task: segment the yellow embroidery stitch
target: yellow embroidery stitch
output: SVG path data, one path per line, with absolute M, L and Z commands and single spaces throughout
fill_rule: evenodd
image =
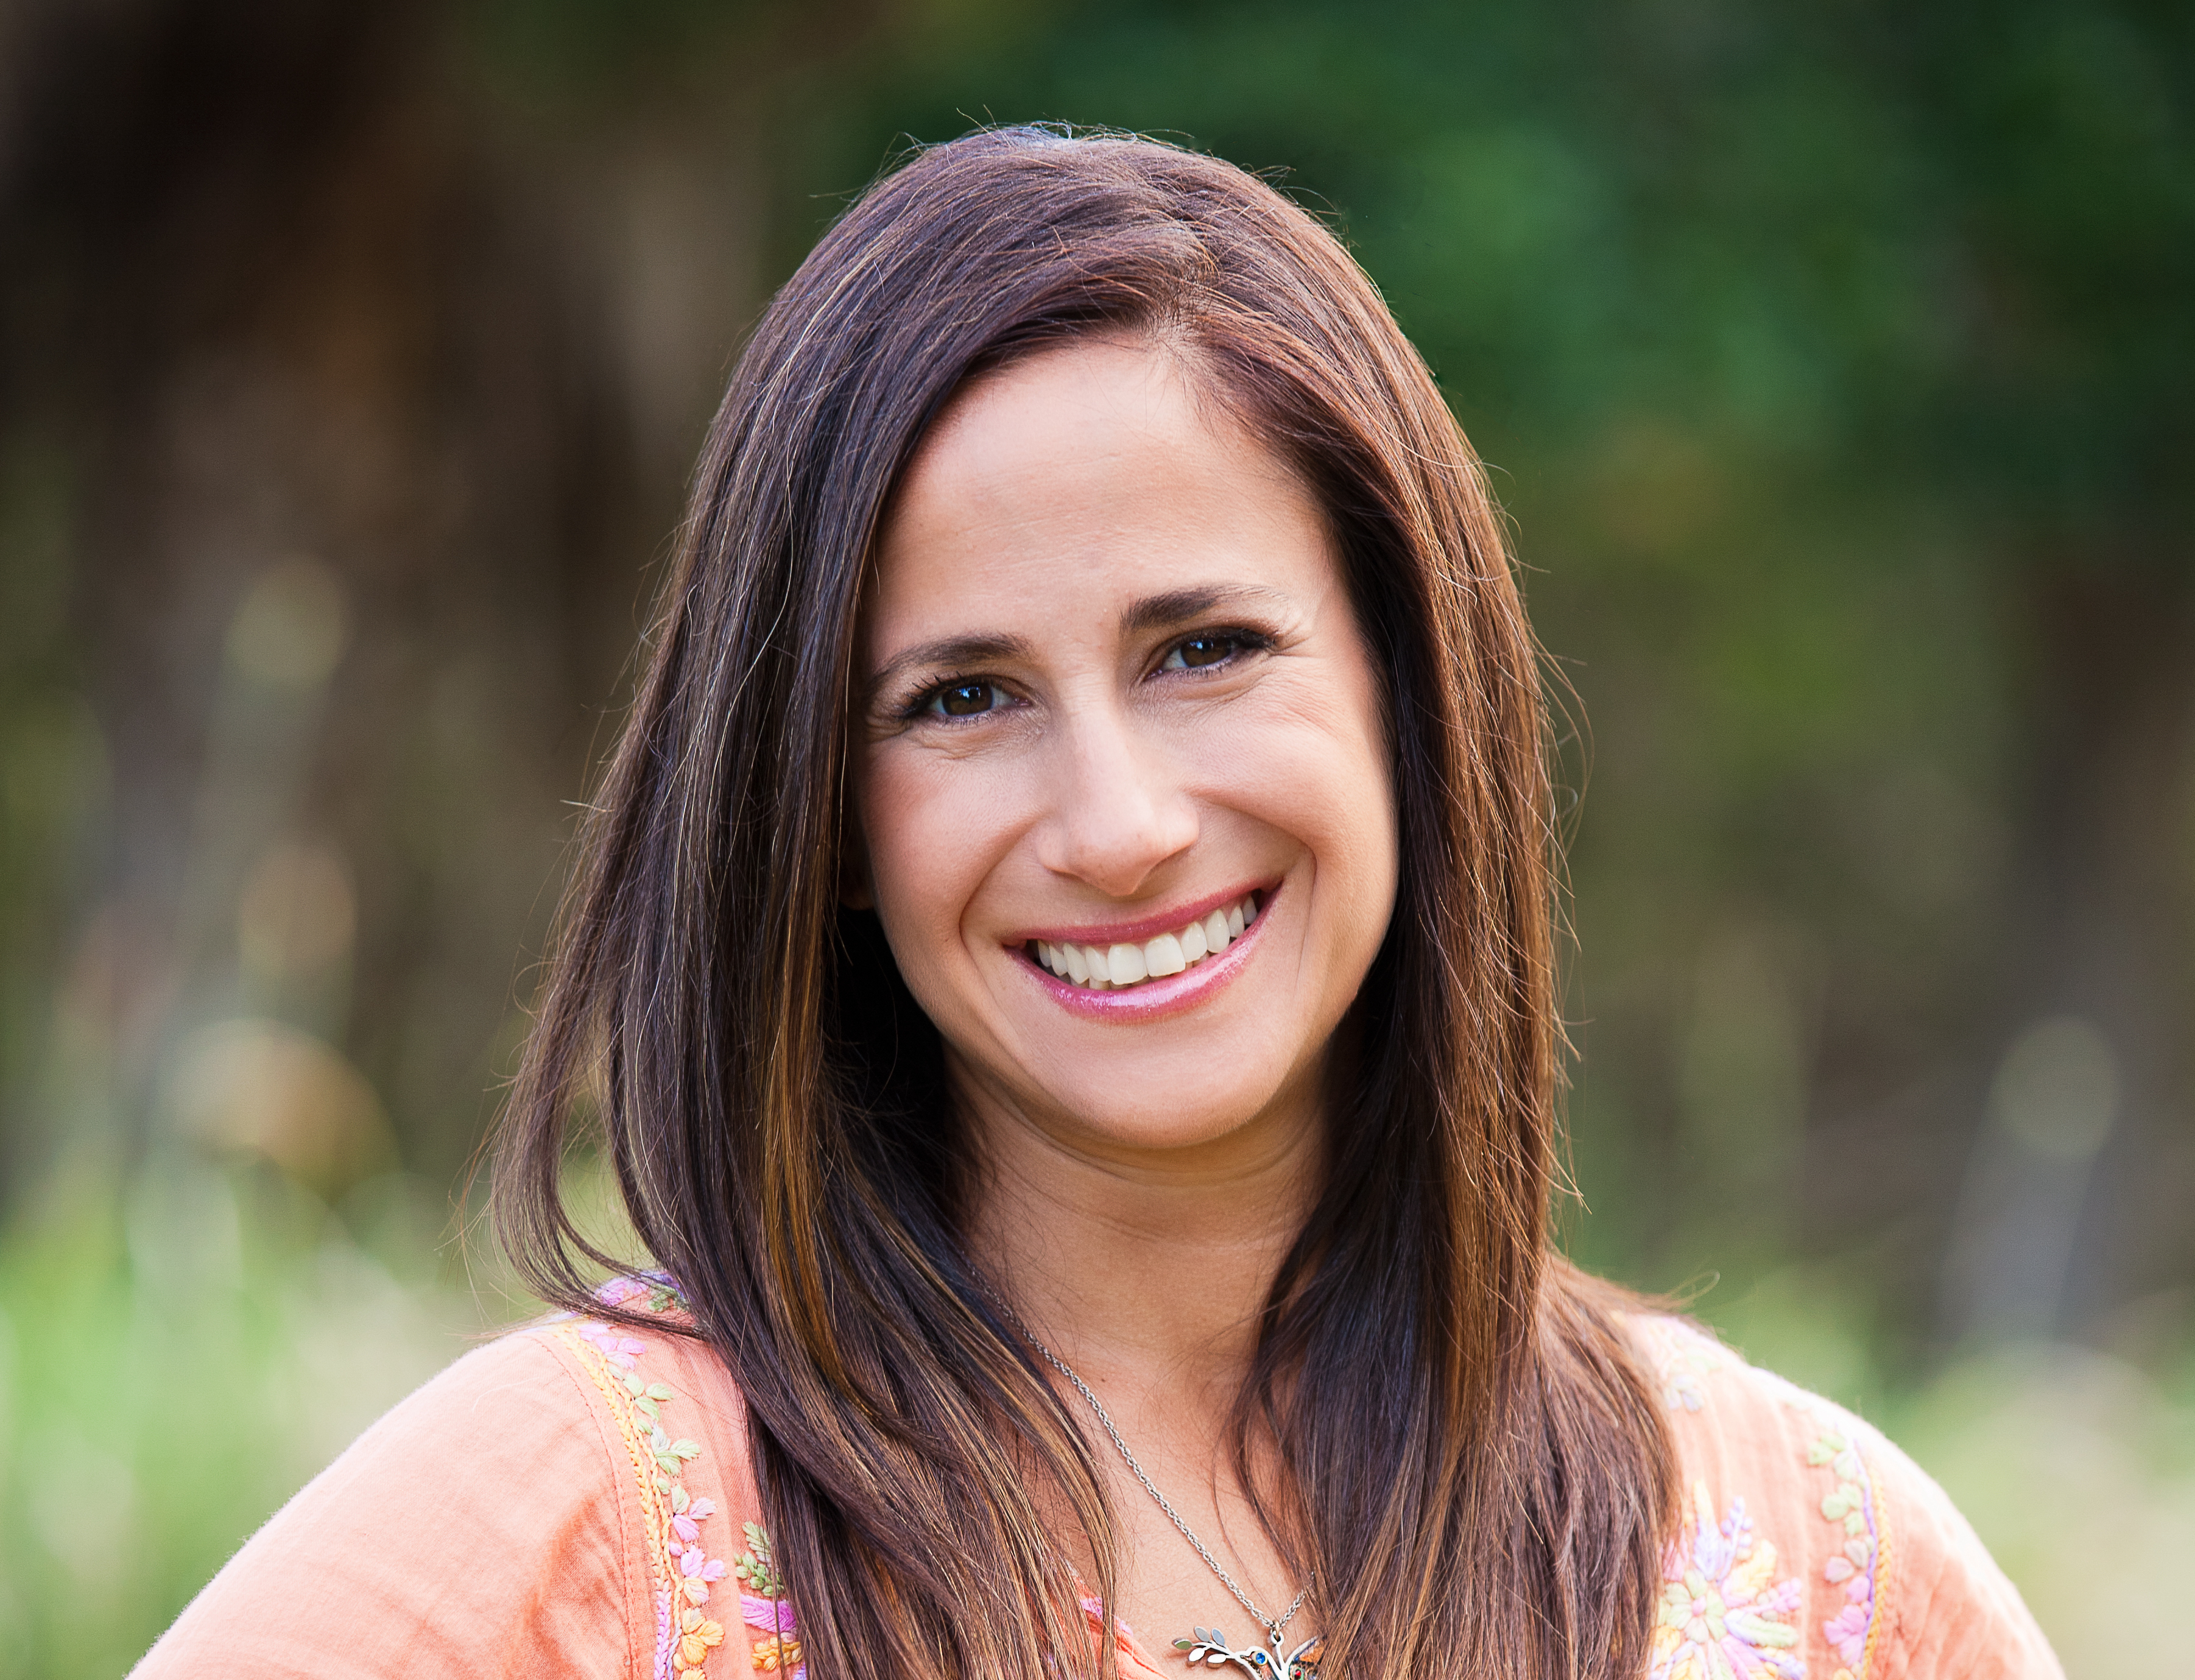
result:
M 1806 1413 L 1818 1431 L 1806 1452 L 1810 1465 L 1829 1469 L 1836 1480 L 1819 1507 L 1823 1519 L 1838 1526 L 1844 1536 L 1839 1551 L 1824 1567 L 1823 1580 L 1842 1590 L 1846 1602 L 1837 1615 L 1823 1622 L 1823 1631 L 1845 1666 L 1837 1670 L 1832 1680 L 1861 1680 L 1868 1671 L 1885 1622 L 1879 1603 L 1892 1544 L 1887 1516 L 1850 1417 L 1824 1403 L 1795 1390 L 1789 1400 Z
M 655 1680 L 703 1680 L 708 1653 L 725 1642 L 725 1629 L 701 1608 L 728 1570 L 724 1562 L 707 1556 L 700 1525 L 717 1514 L 714 1500 L 692 1498 L 684 1483 L 684 1467 L 701 1454 L 698 1442 L 673 1437 L 663 1428 L 661 1407 L 678 1398 L 668 1384 L 644 1380 L 637 1369 L 649 1345 L 617 1327 L 586 1320 L 567 1320 L 554 1331 L 602 1396 L 625 1446 L 634 1473 L 656 1612 Z M 623 1306 L 646 1294 L 650 1310 L 663 1311 L 677 1303 L 668 1286 L 620 1279 L 606 1286 L 599 1296 L 608 1305 Z

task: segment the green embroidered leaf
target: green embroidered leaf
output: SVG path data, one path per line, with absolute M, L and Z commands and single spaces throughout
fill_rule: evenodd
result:
M 659 1492 L 667 1495 L 671 1492 L 672 1484 L 667 1475 L 659 1475 L 655 1479 L 655 1485 Z
M 634 1401 L 635 1409 L 642 1413 L 653 1421 L 659 1419 L 660 1416 L 658 1407 L 653 1400 L 642 1396 Z
M 630 1393 L 638 1395 L 645 1392 L 645 1386 L 638 1377 L 630 1372 L 625 1372 L 621 1379 Z
M 648 1397 L 660 1402 L 667 1402 L 674 1399 L 674 1393 L 667 1384 L 658 1383 L 648 1385 L 646 1391 Z
M 1771 1620 L 1750 1612 L 1742 1610 L 1731 1613 L 1727 1619 L 1728 1626 L 1756 1648 L 1788 1648 L 1799 1643 L 1798 1630 L 1779 1622 Z
M 675 1514 L 683 1515 L 691 1501 L 682 1485 L 675 1489 L 672 1494 L 672 1508 Z
M 1848 1534 L 1856 1536 L 1864 1533 L 1866 1526 L 1864 1511 L 1855 1510 L 1848 1513 L 1845 1519 L 1845 1526 Z
M 1824 1440 L 1817 1440 L 1808 1450 L 1807 1459 L 1810 1465 L 1818 1467 L 1829 1463 L 1835 1457 L 1835 1450 Z
M 759 1523 L 750 1521 L 740 1525 L 750 1548 L 732 1567 L 732 1573 L 750 1585 L 758 1596 L 775 1600 L 784 1598 L 786 1591 L 783 1579 L 774 1568 L 771 1543 L 766 1529 Z
M 702 1450 L 699 1443 L 688 1439 L 680 1439 L 671 1446 L 669 1452 L 677 1458 L 684 1460 L 690 1460 L 699 1457 Z
M 1821 1505 L 1822 1515 L 1826 1519 L 1833 1521 L 1845 1516 L 1851 1508 L 1851 1502 L 1841 1487 L 1839 1490 L 1824 1497 Z

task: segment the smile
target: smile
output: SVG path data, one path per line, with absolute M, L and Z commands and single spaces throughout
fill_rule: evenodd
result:
M 1049 973 L 1078 988 L 1094 992 L 1119 991 L 1181 973 L 1223 952 L 1255 923 L 1260 912 L 1259 895 L 1253 891 L 1230 904 L 1141 943 L 1116 942 L 1105 946 L 1031 939 L 1023 947 L 1028 956 Z

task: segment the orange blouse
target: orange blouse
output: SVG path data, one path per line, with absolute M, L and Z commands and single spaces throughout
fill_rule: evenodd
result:
M 688 1338 L 567 1318 L 513 1333 L 463 1358 L 377 1423 L 245 1544 L 138 1666 L 141 1678 L 320 1677 L 617 1676 L 630 1680 L 801 1680 L 798 1623 L 760 1518 L 739 1392 L 706 1348 Z M 1645 1317 L 1633 1325 L 1672 1420 L 1686 1496 L 1683 1526 L 1669 1549 L 1652 1653 L 1651 1680 L 1900 1680 L 1901 1676 L 2058 1677 L 2060 1668 L 2015 1591 L 1939 1488 L 1882 1437 L 1840 1409 L 1751 1367 L 1681 1320 Z M 1130 1680 L 1183 1680 L 1180 1658 L 1149 1651 L 1117 1628 L 1119 1669 Z M 676 1310 L 667 1289 L 625 1279 L 608 1298 L 660 1313 Z M 1093 1637 L 1103 1637 L 1094 1602 L 1086 1607 Z

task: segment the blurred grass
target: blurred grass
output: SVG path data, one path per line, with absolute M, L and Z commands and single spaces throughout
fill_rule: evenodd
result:
M 0 1244 L 0 1677 L 121 1675 L 245 1537 L 376 1417 L 490 1329 L 533 1310 L 484 1253 L 470 1275 L 447 1207 L 417 1181 L 393 1175 L 363 1184 L 332 1209 L 268 1168 L 181 1158 L 152 1163 L 118 1201 L 99 1171 L 69 1173 Z M 2195 1567 L 2195 1365 L 2182 1357 L 2161 1377 L 2094 1350 L 2049 1345 L 2002 1350 L 1902 1390 L 1869 1365 L 1866 1326 L 1849 1321 L 1850 1290 L 1789 1268 L 1697 1310 L 1755 1360 L 1858 1406 L 1939 1478 L 2027 1597 L 2076 1678 L 2178 1672 L 2186 1648 L 2177 1594 Z
M 0 1250 L 0 1675 L 109 1676 L 124 1673 L 243 1539 L 383 1410 L 461 1353 L 487 1322 L 480 1296 L 445 1273 L 433 1198 L 396 1176 L 360 1186 L 337 1212 L 269 1169 L 175 1159 L 148 1167 L 119 1200 L 105 1175 L 87 1170 L 64 1176 L 39 1206 L 10 1225 Z
M 2140 1360 L 2071 1342 L 2017 1342 L 1974 1353 L 1912 1382 L 1883 1371 L 1870 1351 L 1881 1342 L 1855 1307 L 1863 1297 L 1838 1267 L 1794 1264 L 1770 1272 L 1747 1288 L 1709 1291 L 1692 1309 L 1751 1360 L 1844 1404 L 1875 1424 L 1938 1481 L 2024 1596 L 2073 1680 L 2188 1673 L 2190 1654 L 2181 1593 L 2195 1572 L 2195 1353 L 2184 1343 L 2184 1301 L 2169 1295 L 2120 1323 L 2121 1336 L 2142 1348 Z
M 2075 1347 L 2037 1344 L 2007 1350 L 1955 1369 L 1903 1402 L 1895 1422 L 1903 1443 L 1939 1481 L 2021 1589 L 2073 1677 L 2186 1674 L 2191 1663 L 2184 1593 L 2195 1572 L 2195 1368 L 2185 1363 L 2163 1383 L 2126 1361 Z

